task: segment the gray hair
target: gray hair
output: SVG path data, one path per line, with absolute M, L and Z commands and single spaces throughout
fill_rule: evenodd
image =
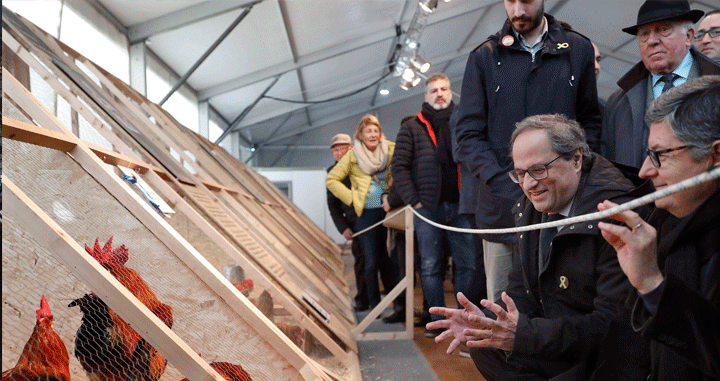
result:
M 660 122 L 666 122 L 670 127 L 675 137 L 693 147 L 689 150 L 694 161 L 701 161 L 711 153 L 713 141 L 720 140 L 720 75 L 712 75 L 695 79 L 668 91 L 655 101 L 646 114 L 645 119 L 648 125 Z
M 518 135 L 525 131 L 533 129 L 546 131 L 551 144 L 551 149 L 559 154 L 566 160 L 571 159 L 578 148 L 582 149 L 583 161 L 588 161 L 591 157 L 591 152 L 587 143 L 584 131 L 577 121 L 569 119 L 565 116 L 561 114 L 550 114 L 546 115 L 536 115 L 528 117 L 516 124 L 516 128 L 511 137 L 510 155 L 512 156 L 512 147 Z
M 682 20 L 677 22 L 677 24 L 682 32 L 682 34 L 686 34 L 690 29 L 696 30 L 695 26 L 693 22 L 689 20 Z

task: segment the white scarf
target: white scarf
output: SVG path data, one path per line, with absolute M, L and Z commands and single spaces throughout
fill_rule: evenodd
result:
M 370 151 L 363 142 L 357 139 L 354 140 L 354 145 L 353 150 L 357 158 L 357 161 L 360 168 L 364 173 L 372 176 L 377 172 L 385 169 L 388 161 L 388 144 L 383 135 L 378 145 L 374 151 Z

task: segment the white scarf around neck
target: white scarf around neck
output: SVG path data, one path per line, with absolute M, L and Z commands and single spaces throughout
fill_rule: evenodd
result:
M 388 149 L 389 151 L 387 140 L 382 136 L 378 145 L 374 151 L 370 151 L 363 142 L 357 139 L 354 140 L 354 145 L 353 150 L 357 158 L 357 161 L 360 168 L 364 173 L 372 176 L 377 172 L 385 169 L 388 161 Z

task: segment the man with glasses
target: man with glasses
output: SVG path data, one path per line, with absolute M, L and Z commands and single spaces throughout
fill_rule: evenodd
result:
M 687 0 L 646 0 L 639 9 L 636 25 L 622 29 L 626 33 L 637 36 L 642 61 L 629 70 L 618 82 L 620 89 L 609 98 L 603 120 L 602 140 L 603 146 L 602 153 L 607 158 L 614 161 L 639 168 L 644 160 L 648 141 L 649 127 L 644 119 L 645 114 L 650 106 L 662 93 L 691 79 L 706 75 L 720 74 L 720 65 L 704 56 L 692 45 L 695 35 L 694 23 L 698 21 L 705 12 L 698 10 L 691 10 Z
M 612 248 L 602 237 L 595 221 L 518 233 L 518 259 L 510 275 L 508 288 L 498 302 L 482 301 L 483 311 L 458 295 L 466 310 L 433 309 L 429 312 L 443 314 L 448 319 L 428 324 L 428 328 L 447 328 L 435 341 L 453 337 L 448 353 L 461 342 L 466 342 L 476 366 L 487 380 L 545 380 L 556 377 L 571 380 L 581 379 L 586 367 L 591 364 L 618 304 L 627 296 L 629 285 Z M 515 204 L 512 212 L 518 227 L 596 212 L 598 203 L 608 199 L 622 203 L 651 192 L 650 182 L 643 182 L 630 168 L 617 166 L 595 153 L 591 153 L 579 124 L 560 114 L 528 117 L 518 124 L 511 137 L 511 146 L 514 169 L 507 173 L 513 182 L 518 183 L 524 194 Z
M 714 10 L 707 13 L 704 18 L 700 23 L 694 40 L 695 42 L 695 47 L 708 57 L 720 63 L 720 10 Z

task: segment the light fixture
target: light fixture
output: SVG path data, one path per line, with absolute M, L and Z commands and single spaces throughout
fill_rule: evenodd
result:
M 388 95 L 390 91 L 386 88 L 383 88 L 379 91 L 380 95 L 384 96 Z
M 418 56 L 414 56 L 410 61 L 415 68 L 421 73 L 425 73 L 429 70 L 430 66 L 430 63 L 424 60 L 420 57 Z
M 402 89 L 407 91 L 408 90 L 413 87 L 414 87 L 411 81 L 408 81 L 402 78 L 401 77 L 399 87 Z
M 423 79 L 419 76 L 415 77 L 412 81 L 412 85 L 413 87 L 418 85 L 421 81 Z
M 448 3 L 452 0 L 444 0 L 445 3 Z
M 412 81 L 416 76 L 415 71 L 411 68 L 405 68 L 402 75 L 402 79 L 403 79 L 409 82 L 410 81 Z
M 407 47 L 410 49 L 415 49 L 418 47 L 418 43 L 416 41 L 409 39 L 407 39 L 406 42 Z
M 419 0 L 419 5 L 424 11 L 428 13 L 432 13 L 437 6 L 438 2 L 438 0 Z

